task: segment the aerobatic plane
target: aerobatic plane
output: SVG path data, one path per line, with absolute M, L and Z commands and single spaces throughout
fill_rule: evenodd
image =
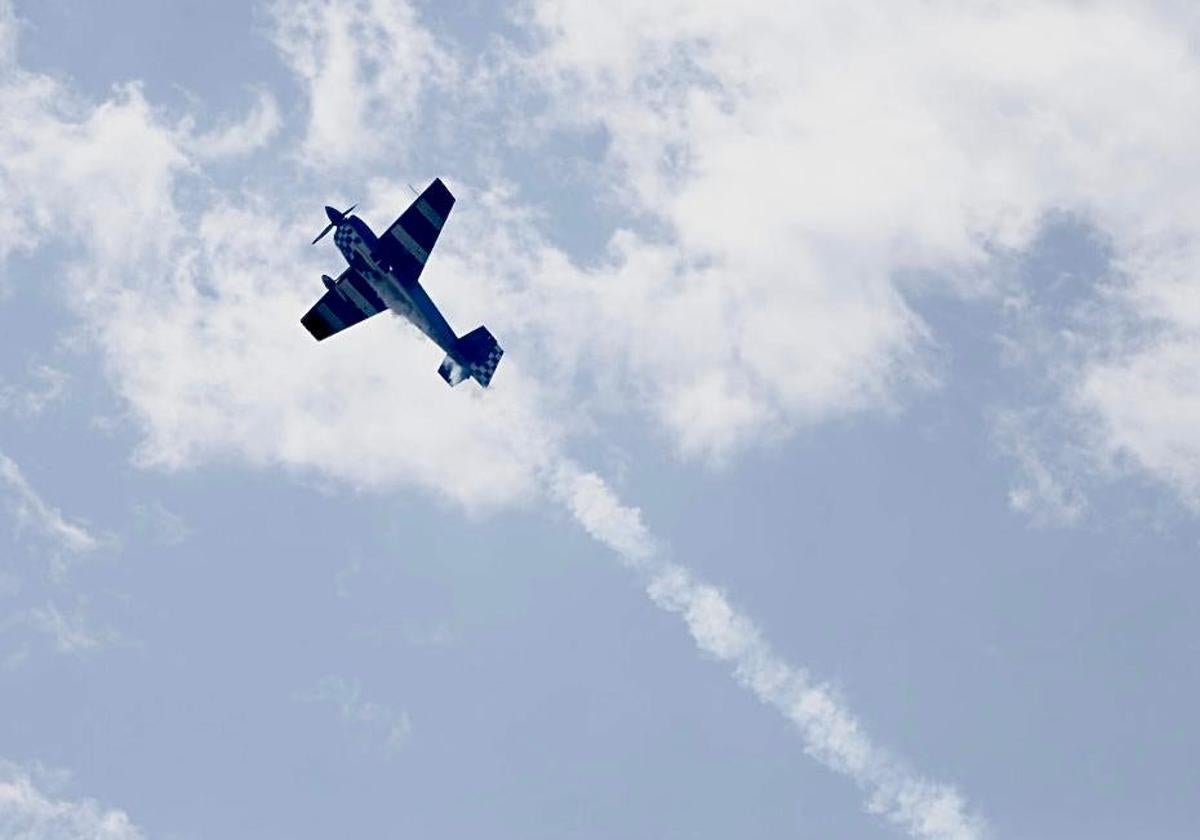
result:
M 377 237 L 363 220 L 351 214 L 356 205 L 342 212 L 326 205 L 325 210 L 330 222 L 312 243 L 316 244 L 331 230 L 335 230 L 334 242 L 350 265 L 335 279 L 322 275 L 326 292 L 300 321 L 319 342 L 388 308 L 409 320 L 447 353 L 438 372 L 451 387 L 470 377 L 487 388 L 504 351 L 484 325 L 458 338 L 418 280 L 456 199 L 439 178 L 434 180 L 381 236 Z

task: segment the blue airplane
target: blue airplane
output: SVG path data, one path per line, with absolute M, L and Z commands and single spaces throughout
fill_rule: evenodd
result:
M 319 342 L 388 308 L 409 320 L 447 353 L 437 372 L 453 387 L 470 376 L 486 389 L 504 352 L 484 325 L 458 338 L 418 280 L 456 199 L 439 178 L 434 180 L 379 238 L 363 220 L 351 214 L 356 205 L 342 212 L 326 205 L 325 210 L 330 222 L 312 243 L 316 244 L 331 230 L 335 230 L 334 241 L 349 265 L 335 280 L 325 275 L 321 276 L 327 291 L 300 321 Z

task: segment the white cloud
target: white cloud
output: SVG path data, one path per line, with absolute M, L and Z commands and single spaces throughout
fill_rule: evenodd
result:
M 173 179 L 188 163 L 173 130 L 157 121 L 137 84 L 117 88 L 112 99 L 94 108 L 79 102 L 51 79 L 17 70 L 5 73 L 0 89 L 0 185 L 11 205 L 22 210 L 8 216 L 13 220 L 0 228 L 0 254 L 32 250 L 50 233 L 59 245 L 77 243 L 94 255 L 99 266 L 135 264 L 137 260 L 164 257 L 159 225 L 168 230 L 177 221 L 172 192 Z M 77 277 L 71 291 L 80 307 L 96 306 L 89 277 Z
M 252 107 L 243 119 L 220 126 L 210 131 L 190 138 L 190 149 L 201 158 L 241 157 L 265 146 L 277 135 L 281 127 L 281 117 L 276 100 L 268 91 L 260 90 Z M 192 127 L 185 123 L 188 132 Z
M 846 411 L 893 405 L 910 385 L 930 382 L 926 331 L 906 301 L 927 288 L 897 278 L 941 276 L 940 290 L 969 294 L 992 293 L 991 256 L 1026 249 L 1047 214 L 1067 211 L 1089 222 L 1106 236 L 1133 279 L 1127 306 L 1169 328 L 1157 341 L 1098 356 L 1079 373 L 1079 405 L 1099 417 L 1111 446 L 1190 495 L 1200 483 L 1200 434 L 1189 420 L 1196 401 L 1191 379 L 1200 313 L 1192 293 L 1199 204 L 1195 181 L 1177 175 L 1196 168 L 1200 62 L 1189 38 L 1197 31 L 1195 10 L 1172 4 L 1036 2 L 907 3 L 827 2 L 725 3 L 545 0 L 531 7 L 542 45 L 529 56 L 530 74 L 549 80 L 564 122 L 606 129 L 610 178 L 633 218 L 656 220 L 658 234 L 619 231 L 588 317 L 562 328 L 621 366 L 683 453 L 722 454 Z
M 1101 356 L 1089 362 L 1082 371 L 1082 382 L 1074 393 L 1076 409 L 1094 418 L 1101 431 L 1103 452 L 1141 471 L 1146 472 L 1170 486 L 1193 511 L 1200 511 L 1200 434 L 1196 425 L 1200 420 L 1200 383 L 1196 382 L 1200 361 L 1200 329 L 1183 324 L 1185 315 L 1165 323 L 1151 324 L 1138 345 L 1109 358 Z M 1142 285 L 1154 282 L 1143 278 L 1133 282 Z M 1200 266 L 1200 251 L 1198 247 L 1196 264 Z
M 31 208 L 29 229 L 3 243 L 21 249 L 45 230 L 73 229 L 87 253 L 68 278 L 87 295 L 77 303 L 144 435 L 142 461 L 170 468 L 229 455 L 337 475 L 362 488 L 412 482 L 478 509 L 536 495 L 561 438 L 593 421 L 600 403 L 650 410 L 681 452 L 722 458 L 810 423 L 865 409 L 895 409 L 908 389 L 931 384 L 928 331 L 909 306 L 897 272 L 920 268 L 947 275 L 945 288 L 986 293 L 990 253 L 1023 247 L 1051 209 L 1081 212 L 1123 244 L 1170 224 L 1163 212 L 1144 223 L 1127 210 L 1175 182 L 1191 146 L 1161 138 L 1190 113 L 1178 97 L 1194 67 L 1177 34 L 1150 10 L 1079 4 L 897 4 L 884 13 L 861 4 L 758 6 L 732 12 L 714 4 L 608 4 L 602 9 L 564 2 L 536 5 L 542 46 L 529 57 L 565 121 L 604 125 L 611 140 L 608 158 L 631 216 L 597 265 L 579 266 L 542 236 L 537 220 L 501 185 L 485 193 L 455 184 L 461 200 L 426 279 L 433 295 L 463 330 L 485 319 L 509 350 L 492 394 L 450 391 L 428 373 L 439 353 L 394 324 L 374 323 L 318 347 L 293 322 L 312 300 L 326 251 L 303 249 L 321 214 L 278 217 L 278 205 L 248 194 L 218 196 L 184 208 L 176 198 L 177 184 L 199 165 L 190 135 L 162 119 L 133 86 L 91 109 L 45 78 L 14 70 L 5 80 L 0 106 L 20 132 L 0 132 L 0 181 Z M 276 21 L 275 37 L 317 104 L 331 100 L 374 137 L 409 115 L 373 103 L 393 82 L 419 99 L 437 79 L 402 61 L 405 84 L 385 80 L 343 47 L 351 26 L 371 27 L 376 43 L 425 43 L 404 55 L 440 49 L 405 4 L 362 3 L 355 18 L 344 4 L 308 4 Z M 1190 441 L 1181 422 L 1169 453 L 1150 445 L 1166 435 L 1160 421 L 1112 404 L 1122 356 L 1092 367 L 1080 398 L 1112 426 L 1111 442 L 1160 472 Z M 363 203 L 379 227 L 407 193 L 398 178 L 371 182 Z M 316 94 L 339 73 L 366 80 L 335 98 Z M 324 196 L 297 195 L 289 206 L 319 208 Z M 115 209 L 104 202 L 117 191 L 134 198 Z M 1146 172 L 1139 180 L 1106 174 Z
M 292 70 L 305 84 L 310 119 L 303 147 L 305 156 L 314 164 L 338 164 L 369 163 L 385 154 L 392 158 L 420 122 L 419 104 L 430 82 L 445 80 L 455 72 L 453 60 L 420 23 L 413 5 L 405 0 L 303 0 L 299 2 L 278 2 L 273 5 L 274 41 Z
M 101 545 L 101 540 L 84 527 L 65 518 L 59 510 L 46 502 L 32 487 L 17 464 L 5 454 L 0 453 L 0 491 L 4 491 L 5 501 L 20 529 L 34 531 L 51 542 L 57 548 L 76 554 L 93 551 Z
M 42 789 L 48 780 L 45 773 L 28 769 L 0 759 L 0 836 L 14 840 L 138 840 L 144 836 L 123 810 L 104 807 L 92 799 L 73 800 L 60 798 L 54 792 Z

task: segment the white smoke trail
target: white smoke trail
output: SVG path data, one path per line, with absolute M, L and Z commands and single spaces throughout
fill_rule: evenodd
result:
M 828 768 L 849 777 L 865 791 L 867 810 L 888 820 L 910 836 L 927 840 L 978 840 L 986 834 L 982 819 L 967 812 L 965 801 L 953 787 L 925 779 L 871 742 L 854 717 L 826 685 L 814 684 L 805 670 L 789 665 L 775 653 L 751 620 L 737 612 L 720 590 L 697 579 L 686 568 L 661 559 L 637 509 L 624 506 L 600 477 L 564 462 L 555 478 L 554 491 L 587 533 L 614 550 L 625 564 L 643 577 L 648 595 L 657 606 L 682 616 L 699 650 L 733 666 L 735 678 L 761 701 L 777 709 L 800 730 L 806 752 Z

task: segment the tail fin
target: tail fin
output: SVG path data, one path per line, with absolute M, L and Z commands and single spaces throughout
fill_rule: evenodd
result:
M 481 326 L 459 338 L 455 354 L 448 354 L 439 368 L 439 373 L 448 384 L 455 386 L 468 377 L 474 378 L 481 386 L 487 387 L 504 352 L 486 327 Z

